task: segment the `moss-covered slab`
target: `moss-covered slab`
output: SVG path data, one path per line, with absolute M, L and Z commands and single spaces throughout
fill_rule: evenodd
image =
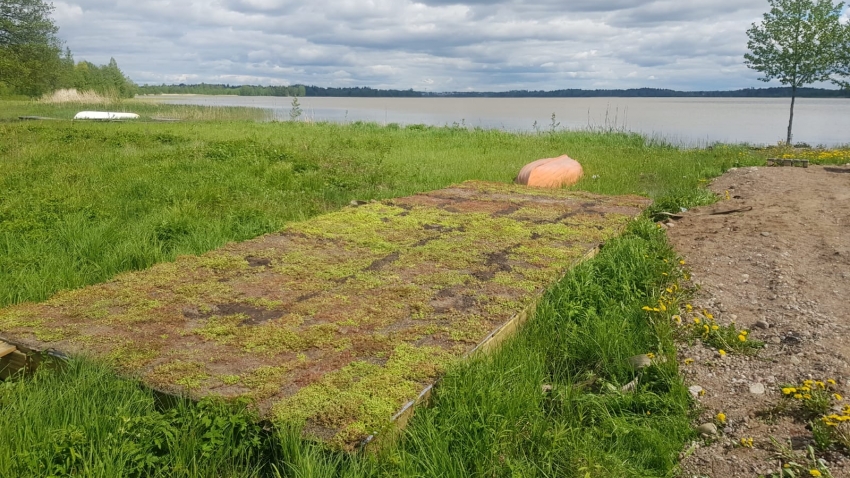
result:
M 138 272 L 123 274 L 106 283 L 58 294 L 44 303 L 19 305 L 0 311 L 0 338 L 37 350 L 53 349 L 68 354 L 88 354 L 107 359 L 160 391 L 201 396 L 249 397 L 272 422 L 305 422 L 306 432 L 343 448 L 385 428 L 396 411 L 434 381 L 449 363 L 473 349 L 483 338 L 531 304 L 542 291 L 591 248 L 613 235 L 649 202 L 645 198 L 604 196 L 560 190 L 536 190 L 514 185 L 471 182 L 433 192 L 353 207 L 288 226 L 283 230 L 195 257 L 188 256 Z

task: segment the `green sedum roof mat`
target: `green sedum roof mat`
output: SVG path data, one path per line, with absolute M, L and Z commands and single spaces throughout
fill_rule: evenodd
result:
M 469 182 L 437 191 L 353 207 L 287 226 L 281 231 L 227 246 L 200 256 L 183 256 L 143 271 L 122 274 L 106 283 L 60 293 L 44 303 L 18 305 L 0 311 L 0 338 L 36 350 L 54 349 L 65 354 L 86 354 L 104 358 L 159 391 L 199 396 L 250 397 L 264 416 L 277 423 L 305 423 L 305 433 L 348 449 L 368 436 L 388 429 L 392 416 L 438 378 L 448 364 L 470 352 L 486 337 L 532 304 L 541 293 L 593 247 L 613 236 L 650 201 L 634 196 L 605 196 L 562 190 L 544 190 L 497 183 Z

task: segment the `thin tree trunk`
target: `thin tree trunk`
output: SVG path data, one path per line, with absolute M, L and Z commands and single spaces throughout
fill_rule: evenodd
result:
M 792 139 L 792 128 L 794 112 L 794 108 L 796 93 L 796 85 L 792 85 L 792 97 L 790 109 L 790 114 L 787 133 L 786 145 L 790 146 Z

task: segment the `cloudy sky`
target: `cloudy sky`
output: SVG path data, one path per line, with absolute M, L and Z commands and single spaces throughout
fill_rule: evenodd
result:
M 188 1 L 143 0 L 54 0 L 54 18 L 60 29 L 59 35 L 78 59 L 105 64 L 111 56 L 136 83 L 312 84 L 322 86 L 364 86 L 432 91 L 653 87 L 689 90 L 759 87 L 758 74 L 742 65 L 746 46 L 745 30 L 768 8 L 767 0 L 224 0 Z

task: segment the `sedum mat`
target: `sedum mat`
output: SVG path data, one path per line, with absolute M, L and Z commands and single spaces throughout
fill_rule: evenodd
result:
M 0 338 L 37 350 L 51 349 L 67 354 L 84 354 L 104 358 L 157 390 L 199 397 L 211 395 L 251 398 L 264 416 L 277 423 L 305 423 L 305 433 L 345 448 L 387 428 L 394 413 L 436 380 L 450 362 L 464 356 L 493 331 L 525 309 L 568 268 L 599 243 L 613 236 L 648 204 L 648 199 L 631 196 L 605 196 L 561 190 L 542 190 L 504 184 L 469 182 L 437 191 L 362 205 L 289 225 L 283 230 L 197 256 L 183 256 L 143 271 L 122 274 L 106 283 L 60 293 L 44 303 L 18 305 L 0 311 Z

